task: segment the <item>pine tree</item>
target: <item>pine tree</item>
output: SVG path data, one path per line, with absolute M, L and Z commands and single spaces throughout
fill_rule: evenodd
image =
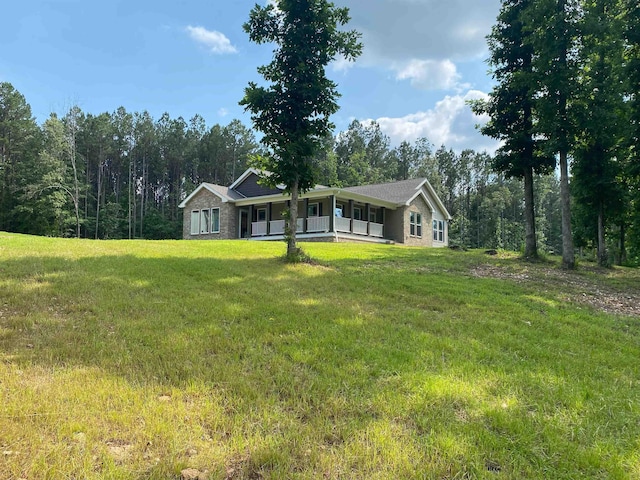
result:
M 525 209 L 525 258 L 535 259 L 538 255 L 535 220 L 533 173 L 548 172 L 555 162 L 552 157 L 544 154 L 537 136 L 535 110 L 535 99 L 538 94 L 538 86 L 533 68 L 534 50 L 529 37 L 530 31 L 526 24 L 529 18 L 532 0 L 505 0 L 488 40 L 490 55 L 488 62 L 492 68 L 492 74 L 497 83 L 490 95 L 489 101 L 476 101 L 471 105 L 476 113 L 490 115 L 490 120 L 481 130 L 484 134 L 503 141 L 504 145 L 499 149 L 493 163 L 493 169 L 508 176 L 523 179 L 524 183 Z

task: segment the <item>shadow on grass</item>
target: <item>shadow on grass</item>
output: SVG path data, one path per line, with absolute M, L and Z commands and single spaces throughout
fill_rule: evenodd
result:
M 68 260 L 52 257 L 30 257 L 2 262 L 0 340 L 5 362 L 25 366 L 95 368 L 136 385 L 184 389 L 200 383 L 222 393 L 230 415 L 251 417 L 257 408 L 274 409 L 281 434 L 276 444 L 253 453 L 245 468 L 258 471 L 285 464 L 285 473 L 305 462 L 294 431 L 313 430 L 301 435 L 311 444 L 335 451 L 360 443 L 358 470 L 371 460 L 374 468 L 383 469 L 386 449 L 416 457 L 403 463 L 407 477 L 412 468 L 431 468 L 434 475 L 475 475 L 498 470 L 510 475 L 535 478 L 536 469 L 543 467 L 569 479 L 573 472 L 611 471 L 629 456 L 638 431 L 638 414 L 624 402 L 636 397 L 638 340 L 623 346 L 621 334 L 583 312 L 565 306 L 544 304 L 527 289 L 504 281 L 460 276 L 470 260 L 440 252 L 395 248 L 376 257 L 325 260 L 318 265 L 287 266 L 278 259 L 248 259 L 105 256 Z M 606 404 L 614 405 L 617 413 L 599 421 Z M 296 452 L 287 460 L 277 456 L 278 449 Z M 629 446 L 618 444 L 622 430 Z M 599 458 L 596 450 L 604 445 L 606 454 Z M 583 436 L 570 437 L 578 428 Z

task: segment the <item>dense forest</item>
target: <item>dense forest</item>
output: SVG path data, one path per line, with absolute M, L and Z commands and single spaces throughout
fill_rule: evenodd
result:
M 206 126 L 203 118 L 197 115 L 188 121 L 165 114 L 156 121 L 147 112 L 130 113 L 121 107 L 112 113 L 88 114 L 73 106 L 62 118 L 53 114 L 40 126 L 34 121 L 26 99 L 7 82 L 0 85 L 0 229 L 37 235 L 72 236 L 100 239 L 139 238 L 180 238 L 182 230 L 182 213 L 177 204 L 200 183 L 209 182 L 228 185 L 250 165 L 251 157 L 262 153 L 254 133 L 236 119 L 227 125 Z M 450 235 L 452 243 L 469 247 L 495 247 L 518 250 L 522 243 L 522 187 L 519 182 L 491 172 L 491 156 L 469 150 L 457 153 L 443 146 L 435 150 L 426 138 L 392 147 L 389 139 L 376 123 L 366 124 L 354 121 L 346 131 L 327 139 L 322 155 L 315 159 L 319 185 L 342 186 L 400 180 L 418 176 L 428 178 L 453 216 Z M 540 178 L 538 184 L 540 241 L 549 250 L 559 249 L 559 221 L 557 217 L 558 181 L 552 175 Z
M 228 185 L 250 165 L 253 156 L 263 154 L 254 132 L 236 119 L 225 125 L 208 126 L 198 114 L 188 121 L 165 114 L 155 120 L 146 112 L 129 113 L 122 106 L 112 113 L 90 114 L 73 107 L 61 117 L 53 113 L 41 126 L 36 123 L 26 99 L 7 82 L 0 85 L 0 230 L 50 236 L 74 236 L 96 239 L 140 238 L 147 239 L 181 238 L 182 213 L 177 204 L 202 181 Z M 453 217 L 450 227 L 450 244 L 473 248 L 499 248 L 520 251 L 524 244 L 523 183 L 519 180 L 494 171 L 494 159 L 486 153 L 467 150 L 457 153 L 443 146 L 436 149 L 425 139 L 393 146 L 377 124 L 354 121 L 347 130 L 327 139 L 322 154 L 314 160 L 320 185 L 343 186 L 425 177 L 431 182 Z M 537 239 L 542 250 L 556 254 L 562 247 L 561 233 L 559 179 L 552 173 L 535 177 Z M 577 245 L 589 256 L 595 244 L 593 215 L 577 201 L 575 220 Z M 616 261 L 620 262 L 620 230 L 627 226 L 633 233 L 632 211 L 629 207 L 625 223 L 610 223 L 608 233 L 609 247 Z M 627 262 L 637 258 L 640 247 L 631 240 Z
M 112 113 L 88 114 L 73 106 L 62 118 L 53 113 L 40 127 L 34 120 L 26 99 L 7 82 L 0 85 L 0 230 L 54 236 L 74 236 L 99 239 L 142 238 L 148 239 L 181 238 L 182 213 L 177 204 L 203 181 L 228 185 L 250 165 L 251 158 L 262 153 L 254 132 L 236 119 L 226 125 L 206 126 L 203 118 L 197 115 L 188 121 L 165 114 L 155 120 L 147 112 L 129 113 L 122 107 Z M 493 160 L 487 153 L 468 150 L 457 153 L 443 146 L 436 149 L 425 139 L 392 147 L 389 139 L 376 123 L 365 124 L 354 120 L 347 130 L 327 139 L 323 153 L 315 161 L 319 183 L 331 186 L 346 186 L 423 177 L 428 178 L 453 216 L 450 228 L 450 243 L 466 247 L 522 249 L 524 238 L 522 181 L 493 171 Z M 547 252 L 558 252 L 562 249 L 559 198 L 559 180 L 555 174 L 537 175 L 535 185 L 537 234 L 540 247 Z M 587 228 L 577 228 L 578 245 L 588 254 L 595 240 Z M 619 261 L 619 225 L 610 225 L 610 250 Z M 577 225 L 590 223 L 587 210 L 583 215 L 575 215 Z M 637 256 L 638 247 L 631 244 L 628 252 Z

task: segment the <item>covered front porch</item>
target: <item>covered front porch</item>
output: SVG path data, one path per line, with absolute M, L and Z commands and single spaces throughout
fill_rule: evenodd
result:
M 385 236 L 385 225 L 386 207 L 331 195 L 326 197 L 310 198 L 305 198 L 298 203 L 297 235 L 301 238 L 333 238 L 337 239 L 342 236 L 365 241 L 389 241 Z M 240 237 L 258 240 L 274 240 L 283 238 L 285 229 L 285 220 L 282 214 L 290 205 L 289 201 L 282 200 L 241 207 Z M 252 221 L 246 221 L 243 229 L 243 216 Z

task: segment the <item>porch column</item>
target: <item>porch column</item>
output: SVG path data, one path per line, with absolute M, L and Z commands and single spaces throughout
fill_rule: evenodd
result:
M 335 220 L 336 202 L 336 198 L 334 194 L 329 197 L 330 201 L 330 217 L 329 232 L 335 232 Z
M 354 200 L 352 199 L 350 199 L 348 204 L 349 206 L 349 218 L 351 219 L 350 224 L 350 233 L 354 234 L 353 233 L 353 220 L 354 204 Z
M 307 233 L 307 226 L 308 210 L 308 206 L 309 202 L 308 198 L 305 198 L 303 204 L 303 208 L 304 214 L 303 219 L 304 217 L 303 226 L 303 233 Z
M 250 239 L 253 235 L 253 226 L 252 226 L 254 215 L 254 206 L 250 204 L 249 211 L 249 217 L 248 226 L 249 237 Z
M 370 235 L 370 205 L 371 204 L 367 203 L 365 205 L 365 219 L 367 223 L 367 235 Z
M 381 207 L 381 222 L 383 226 L 383 239 L 386 235 L 385 225 L 386 215 L 386 211 L 385 207 Z
M 267 223 L 266 234 L 269 235 L 270 233 L 270 224 L 272 216 L 272 202 L 269 202 L 267 205 L 267 213 L 266 217 Z

